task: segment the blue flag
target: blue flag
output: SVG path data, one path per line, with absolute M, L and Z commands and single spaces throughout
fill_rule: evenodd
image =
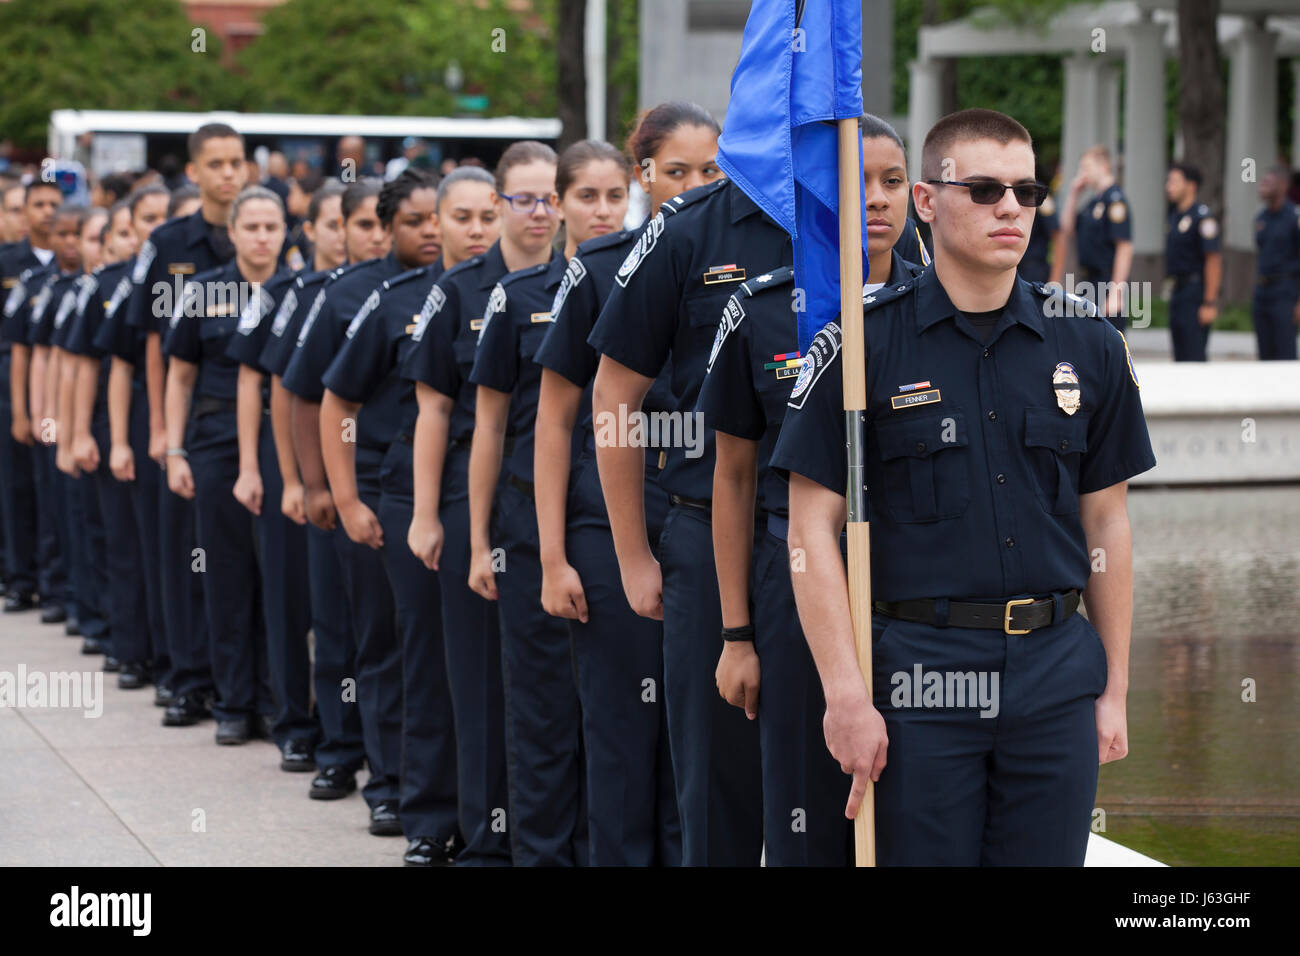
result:
M 718 167 L 793 237 L 795 283 L 805 296 L 798 317 L 800 351 L 804 353 L 816 332 L 840 312 L 838 209 L 838 141 L 835 120 L 860 117 L 863 112 L 861 89 L 862 33 L 860 0 L 755 0 L 744 30 L 741 53 L 732 81 L 730 102 L 718 150 Z M 867 275 L 865 216 L 864 210 L 862 244 L 864 282 Z

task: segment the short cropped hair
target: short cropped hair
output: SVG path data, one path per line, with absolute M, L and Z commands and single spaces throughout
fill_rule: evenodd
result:
M 234 138 L 239 140 L 242 146 L 244 138 L 232 127 L 223 123 L 209 123 L 202 126 L 188 137 L 187 144 L 189 158 L 192 162 L 197 159 L 207 141 L 218 138 Z
M 1198 167 L 1184 162 L 1176 162 L 1171 164 L 1170 170 L 1179 172 L 1183 178 L 1199 187 L 1202 182 L 1202 176 Z
M 950 114 L 939 120 L 928 132 L 922 147 L 922 179 L 941 179 L 944 158 L 950 154 L 953 146 L 960 142 L 989 139 L 1003 145 L 1013 142 L 1023 142 L 1033 147 L 1032 137 L 1022 124 L 1004 113 L 987 109 L 967 109 Z

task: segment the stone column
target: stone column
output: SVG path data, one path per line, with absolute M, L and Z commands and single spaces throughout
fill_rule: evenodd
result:
M 1163 188 L 1166 171 L 1165 142 L 1165 99 L 1163 31 L 1161 26 L 1148 20 L 1129 26 L 1126 34 L 1124 99 L 1125 103 L 1123 187 L 1129 200 L 1136 267 L 1137 257 L 1163 254 L 1165 201 Z
M 926 133 L 940 117 L 941 102 L 940 79 L 940 64 L 935 60 L 914 60 L 909 63 L 909 103 L 908 130 L 909 178 L 914 182 L 921 180 L 921 151 Z

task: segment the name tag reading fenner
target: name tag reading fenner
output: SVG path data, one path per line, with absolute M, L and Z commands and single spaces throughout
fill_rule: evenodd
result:
M 892 409 L 898 410 L 928 404 L 933 404 L 941 402 L 940 390 L 935 388 L 924 391 L 890 397 Z

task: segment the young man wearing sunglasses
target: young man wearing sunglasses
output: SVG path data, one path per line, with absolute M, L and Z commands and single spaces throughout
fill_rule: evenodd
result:
M 865 356 L 867 391 L 865 477 L 871 526 L 873 701 L 857 668 L 839 539 L 846 519 L 846 459 L 839 327 L 831 322 L 816 337 L 794 388 L 771 467 L 790 472 L 789 547 L 803 571 L 792 575 L 800 617 L 825 690 L 827 748 L 854 782 L 845 815 L 854 816 L 870 779 L 876 781 L 878 861 L 886 865 L 1082 865 L 1100 765 L 1127 754 L 1126 701 L 1132 586 L 1126 481 L 1155 464 L 1124 337 L 1083 300 L 1016 277 L 1044 187 L 1035 181 L 1031 136 L 1014 119 L 989 110 L 968 110 L 943 118 L 925 138 L 921 181 L 912 188 L 918 216 L 933 227 L 934 267 L 866 297 Z M 1076 613 L 1083 599 L 1092 623 Z

